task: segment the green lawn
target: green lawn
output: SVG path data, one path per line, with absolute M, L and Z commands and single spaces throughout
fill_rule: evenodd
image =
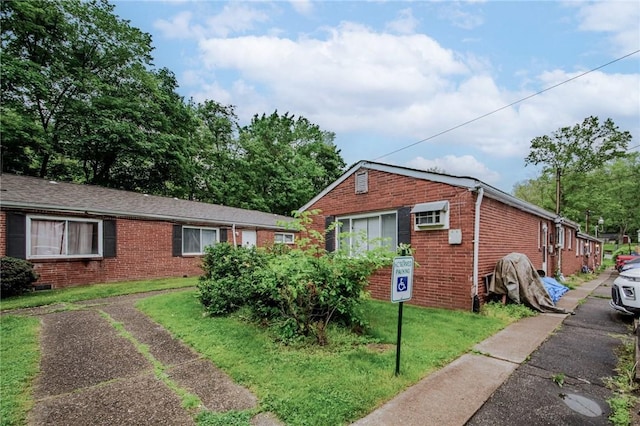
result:
M 195 286 L 198 280 L 197 276 L 188 278 L 172 278 L 97 284 L 59 289 L 32 292 L 19 296 L 12 297 L 0 300 L 0 309 L 5 310 L 34 307 L 58 303 L 70 303 L 85 300 L 152 291 Z
M 164 294 L 140 300 L 139 307 L 179 338 L 219 366 L 238 382 L 250 388 L 260 399 L 259 411 L 271 411 L 289 425 L 331 425 L 346 424 L 363 416 L 407 387 L 466 352 L 476 343 L 495 333 L 518 315 L 500 308 L 491 317 L 465 312 L 419 308 L 408 305 L 404 306 L 401 375 L 395 376 L 395 346 L 397 326 L 398 305 L 387 302 L 367 301 L 366 308 L 371 330 L 364 336 L 355 336 L 333 328 L 329 332 L 330 344 L 324 347 L 296 347 L 279 345 L 268 332 L 246 321 L 241 314 L 219 318 L 203 317 L 203 309 L 197 299 L 195 290 Z M 0 380 L 2 425 L 25 424 L 28 411 L 32 405 L 31 387 L 37 371 L 40 354 L 38 343 L 38 318 L 4 315 L 0 317 L 1 335 Z M 197 283 L 197 278 L 173 279 L 104 284 L 33 293 L 1 301 L 2 310 L 59 303 L 65 303 L 124 294 L 192 286 Z M 205 412 L 196 418 L 201 426 L 228 425 L 247 425 L 251 412 L 218 414 Z
M 360 418 L 407 387 L 471 349 L 474 344 L 493 334 L 506 325 L 507 320 L 464 312 L 421 308 L 405 305 L 402 340 L 401 375 L 395 376 L 395 346 L 397 327 L 397 305 L 386 302 L 369 301 L 366 306 L 371 327 L 369 336 L 357 338 L 336 330 L 331 330 L 329 346 L 322 347 L 288 347 L 275 343 L 266 330 L 257 327 L 243 319 L 241 315 L 216 318 L 203 316 L 203 311 L 193 292 L 187 291 L 148 298 L 140 301 L 138 306 L 180 339 L 211 360 L 237 381 L 252 390 L 260 398 L 260 411 L 271 411 L 289 425 L 334 425 L 345 424 Z
M 38 338 L 39 319 L 31 317 L 23 317 L 3 315 L 0 319 L 0 424 L 4 426 L 26 424 L 27 412 L 32 407 L 31 391 L 32 383 L 37 373 L 40 354 Z

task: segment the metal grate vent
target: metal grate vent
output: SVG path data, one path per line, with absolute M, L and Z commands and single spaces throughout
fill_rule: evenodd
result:
M 368 171 L 361 171 L 356 173 L 355 178 L 355 192 L 356 194 L 360 194 L 367 193 L 368 191 Z

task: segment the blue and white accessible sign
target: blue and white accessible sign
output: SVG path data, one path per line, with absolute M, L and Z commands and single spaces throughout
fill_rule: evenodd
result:
M 394 258 L 392 270 L 392 282 L 391 301 L 395 303 L 407 301 L 411 299 L 412 295 L 413 271 L 414 263 L 414 258 L 411 256 L 400 256 Z

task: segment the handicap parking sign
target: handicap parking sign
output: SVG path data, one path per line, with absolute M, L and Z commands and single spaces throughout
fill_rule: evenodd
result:
M 397 278 L 397 283 L 396 288 L 398 292 L 403 292 L 408 290 L 408 277 L 406 276 L 400 276 L 398 277 Z
M 410 300 L 412 295 L 413 268 L 414 260 L 412 256 L 400 256 L 393 259 L 391 298 L 392 302 L 402 302 Z

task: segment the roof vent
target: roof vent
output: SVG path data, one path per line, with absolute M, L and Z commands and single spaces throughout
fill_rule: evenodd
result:
M 356 194 L 360 194 L 367 193 L 368 191 L 368 172 L 369 171 L 365 170 L 364 171 L 360 171 L 356 173 L 355 178 L 355 192 Z

